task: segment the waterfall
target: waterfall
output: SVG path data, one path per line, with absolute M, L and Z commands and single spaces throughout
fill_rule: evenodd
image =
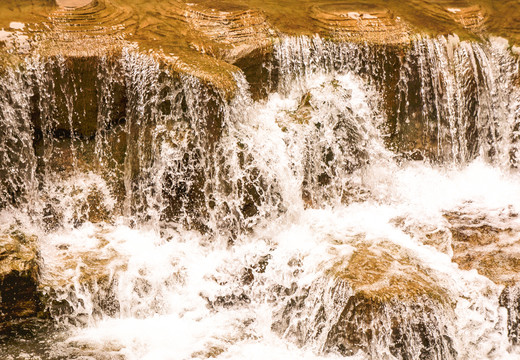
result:
M 0 75 L 0 200 L 2 232 L 21 231 L 38 237 L 39 276 L 38 293 L 43 318 L 52 328 L 29 356 L 52 359 L 73 358 L 140 359 L 239 358 L 368 359 L 501 359 L 518 357 L 518 294 L 515 261 L 520 189 L 516 167 L 519 114 L 518 61 L 501 38 L 478 43 L 452 37 L 418 38 L 406 46 L 348 43 L 303 36 L 281 38 L 274 46 L 272 58 L 263 65 L 268 77 L 265 90 L 252 89 L 241 71 L 233 73 L 237 88 L 230 99 L 225 90 L 194 76 L 174 71 L 158 55 L 142 53 L 130 46 L 111 56 L 78 58 L 34 57 Z M 0 342 L 0 354 L 16 358 L 24 347 L 17 340 Z M 251 93 L 268 93 L 257 100 Z
M 510 162 L 515 163 L 514 130 L 518 121 L 519 94 L 516 87 L 518 62 L 510 53 L 504 40 L 493 38 L 486 43 L 460 41 L 457 36 L 416 39 L 408 48 L 368 45 L 327 42 L 318 37 L 310 38 L 306 37 L 286 38 L 279 43 L 276 48 L 280 77 L 279 91 L 283 91 L 292 77 L 302 79 L 318 71 L 329 72 L 351 71 L 364 77 L 382 91 L 388 118 L 384 135 L 388 136 L 388 145 L 393 150 L 408 156 L 425 158 L 435 161 L 449 161 L 463 163 L 480 156 L 506 164 Z
M 4 208 L 10 204 L 16 203 L 17 199 L 29 196 L 34 190 L 36 186 L 35 171 L 35 165 L 36 159 L 33 151 L 31 131 L 31 115 L 29 109 L 33 90 L 27 85 L 26 75 L 10 68 L 3 73 L 0 82 L 0 92 L 1 96 L 0 111 L 1 120 L 0 127 L 0 138 L 1 142 L 0 155 L 0 171 L 1 175 L 0 188 L 0 207 Z

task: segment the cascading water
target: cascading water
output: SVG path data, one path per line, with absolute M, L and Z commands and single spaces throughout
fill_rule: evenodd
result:
M 406 49 L 324 41 L 319 37 L 283 38 L 275 47 L 269 87 L 274 89 L 265 100 L 253 101 L 243 73 L 234 74 L 238 90 L 231 101 L 220 91 L 189 75 L 174 75 L 155 58 L 126 48 L 120 57 L 85 60 L 87 64 L 70 64 L 64 59 L 26 61 L 23 74 L 8 71 L 0 81 L 0 131 L 3 147 L 0 151 L 2 230 L 15 226 L 38 236 L 41 269 L 39 289 L 55 328 L 33 348 L 15 339 L 1 342 L 0 351 L 6 358 L 83 359 L 297 358 L 406 359 L 520 359 L 517 347 L 518 291 L 465 268 L 464 252 L 475 231 L 492 233 L 514 253 L 515 230 L 519 229 L 520 186 L 515 168 L 520 94 L 517 87 L 518 63 L 501 39 L 479 44 L 448 37 L 418 39 Z M 95 94 L 81 93 L 81 84 L 91 81 Z M 82 66 L 95 68 L 98 75 L 80 75 Z M 87 111 L 89 103 L 96 103 L 94 116 Z M 89 117 L 93 126 L 78 126 Z

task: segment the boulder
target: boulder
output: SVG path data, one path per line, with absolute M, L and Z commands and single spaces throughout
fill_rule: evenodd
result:
M 326 352 L 335 352 L 347 357 L 361 351 L 371 358 L 379 358 L 391 355 L 398 359 L 455 359 L 457 354 L 452 341 L 453 337 L 450 318 L 453 314 L 453 302 L 448 291 L 440 286 L 432 270 L 424 267 L 408 250 L 389 242 L 382 241 L 377 243 L 358 243 L 350 257 L 337 259 L 327 264 L 323 275 L 306 288 L 297 290 L 276 315 L 273 330 L 303 346 L 310 342 Z
M 110 241 L 105 238 L 103 232 L 101 231 L 88 240 L 88 244 L 68 242 L 57 237 L 48 244 L 50 253 L 46 254 L 47 260 L 51 265 L 47 266 L 39 284 L 39 290 L 45 306 L 45 310 L 51 318 L 59 322 L 63 320 L 74 322 L 80 322 L 86 318 L 99 316 L 102 314 L 113 315 L 120 311 L 119 302 L 114 292 L 117 281 L 115 277 L 118 272 L 126 270 L 128 258 L 115 250 Z

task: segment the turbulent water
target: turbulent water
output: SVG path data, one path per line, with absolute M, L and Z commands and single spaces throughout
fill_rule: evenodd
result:
M 229 103 L 223 94 L 188 76 L 170 77 L 153 58 L 126 50 L 120 59 L 105 59 L 98 64 L 96 127 L 89 136 L 76 129 L 73 108 L 81 96 L 75 82 L 53 81 L 56 71 L 66 78 L 68 69 L 59 58 L 50 63 L 37 58 L 26 61 L 25 75 L 12 70 L 1 79 L 0 115 L 2 228 L 7 229 L 14 224 L 39 238 L 41 261 L 40 287 L 53 325 L 26 341 L 21 334 L 3 340 L 0 351 L 5 359 L 315 359 L 326 358 L 375 359 L 517 359 L 520 353 L 508 338 L 508 312 L 498 301 L 503 288 L 473 270 L 462 270 L 453 262 L 447 213 L 456 212 L 503 228 L 519 229 L 520 185 L 516 162 L 520 99 L 516 76 L 519 64 L 499 38 L 483 44 L 458 41 L 456 37 L 417 40 L 407 49 L 396 51 L 366 45 L 329 43 L 318 38 L 286 38 L 276 45 L 268 87 L 272 90 L 265 100 L 252 101 L 244 74 L 236 73 L 237 93 Z M 379 257 L 396 259 L 387 274 L 408 274 L 405 262 L 442 290 L 447 301 L 395 305 L 358 324 L 360 333 L 373 332 L 350 349 L 335 346 L 341 314 L 354 290 L 331 280 L 329 272 L 340 261 L 348 262 L 364 249 Z M 396 346 L 392 331 L 396 317 L 403 322 L 404 350 Z M 437 243 L 424 242 L 424 233 L 445 234 Z M 57 114 L 56 94 L 64 94 L 63 115 Z M 38 108 L 38 125 L 31 124 L 30 106 Z M 126 108 L 121 116 L 117 98 L 123 90 Z M 371 284 L 367 291 L 376 291 L 379 284 Z

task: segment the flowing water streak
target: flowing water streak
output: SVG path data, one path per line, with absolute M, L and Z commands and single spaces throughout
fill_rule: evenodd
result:
M 421 82 L 416 85 L 419 89 L 400 87 L 400 102 L 406 102 L 409 111 L 402 112 L 400 122 L 425 123 L 422 136 L 428 138 L 424 142 L 432 141 L 430 156 L 434 159 L 463 163 L 480 156 L 506 166 L 515 160 L 510 160 L 512 129 L 518 122 L 518 106 L 520 95 L 515 85 L 517 62 L 507 49 L 507 45 L 501 39 L 491 39 L 488 43 L 460 42 L 456 36 L 417 40 L 403 61 L 405 78 L 400 84 L 412 84 L 415 77 Z
M 398 143 L 393 146 L 403 153 L 418 151 L 425 157 L 435 161 L 448 161 L 463 163 L 482 156 L 505 165 L 515 161 L 509 156 L 516 151 L 511 143 L 514 137 L 513 130 L 518 124 L 520 94 L 516 87 L 518 62 L 508 49 L 507 41 L 495 37 L 484 43 L 461 41 L 455 36 L 416 39 L 409 48 L 399 48 L 384 50 L 374 45 L 327 42 L 318 37 L 301 37 L 285 38 L 275 46 L 280 70 L 279 91 L 286 91 L 293 78 L 303 79 L 316 72 L 351 71 L 364 77 L 384 93 L 390 127 L 387 135 Z M 393 77 L 397 88 L 384 88 Z M 384 63 L 397 65 L 389 68 Z
M 30 105 L 32 90 L 28 84 L 27 74 L 14 68 L 9 68 L 0 74 L 0 175 L 0 208 L 16 203 L 20 197 L 30 200 L 37 186 L 35 172 L 36 159 L 32 149 L 32 142 Z

